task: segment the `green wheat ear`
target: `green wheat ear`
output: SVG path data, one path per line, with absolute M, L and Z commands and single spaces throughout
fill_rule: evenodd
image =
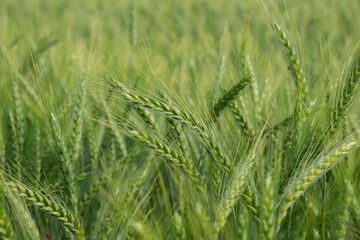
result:
M 295 83 L 297 87 L 297 95 L 296 106 L 294 116 L 295 120 L 294 127 L 295 125 L 294 133 L 290 133 L 290 142 L 293 139 L 297 140 L 298 136 L 301 135 L 301 128 L 306 118 L 306 104 L 308 96 L 307 82 L 306 81 L 299 58 L 284 31 L 277 23 L 274 23 L 273 26 L 278 37 L 278 38 L 285 49 L 285 51 L 289 64 L 290 69 L 295 80 Z
M 167 160 L 174 163 L 175 165 L 179 166 L 187 173 L 191 180 L 197 188 L 203 195 L 205 200 L 207 201 L 207 195 L 206 188 L 200 175 L 190 159 L 187 159 L 183 156 L 157 140 L 140 132 L 134 130 L 130 130 L 129 132 L 131 136 L 135 137 L 135 138 L 143 143 L 147 146 L 152 149 L 161 156 Z
M 298 180 L 291 183 L 284 194 L 284 201 L 280 209 L 278 220 L 278 224 L 281 224 L 287 214 L 287 210 L 293 206 L 297 199 L 304 194 L 306 190 L 326 172 L 337 163 L 340 159 L 348 154 L 348 153 L 356 144 L 355 142 L 351 142 L 343 145 L 335 150 L 329 155 L 321 158 L 317 161 L 315 165 L 307 168 L 303 175 Z
M 345 85 L 336 103 L 331 115 L 331 121 L 330 134 L 334 134 L 335 130 L 337 130 L 346 117 L 346 114 L 350 106 L 354 101 L 356 99 L 360 84 L 360 52 L 353 62 L 348 76 L 345 82 Z
M 77 198 L 75 190 L 75 177 L 73 168 L 73 164 L 70 159 L 65 143 L 62 136 L 59 124 L 54 114 L 50 112 L 50 123 L 52 131 L 52 135 L 60 163 L 59 163 L 66 190 L 69 195 L 66 197 L 71 204 L 73 209 L 76 211 L 77 207 Z
M 232 212 L 233 208 L 239 199 L 246 185 L 248 178 L 252 171 L 252 169 L 255 163 L 256 153 L 259 143 L 256 143 L 246 157 L 246 158 L 238 167 L 234 168 L 234 174 L 233 178 L 231 182 L 225 191 L 219 202 L 216 212 L 215 217 L 215 229 L 217 233 L 224 227 L 231 212 Z
M 222 152 L 220 147 L 212 136 L 207 133 L 205 125 L 198 120 L 192 115 L 183 110 L 176 107 L 163 101 L 158 101 L 154 99 L 131 93 L 118 81 L 112 78 L 107 78 L 112 87 L 116 88 L 118 93 L 134 105 L 138 107 L 142 107 L 165 115 L 166 117 L 171 118 L 184 124 L 198 134 L 202 139 L 209 150 L 212 154 L 219 162 L 226 172 L 231 166 L 231 162 Z
M 52 216 L 56 219 L 65 227 L 78 237 L 79 239 L 83 239 L 84 233 L 81 227 L 79 222 L 72 213 L 62 206 L 51 199 L 17 183 L 13 182 L 7 182 L 6 187 L 8 187 L 10 191 L 17 194 L 22 197 L 30 204 L 32 204 L 46 213 Z
M 82 83 L 81 88 L 78 94 L 74 111 L 73 121 L 73 126 L 71 136 L 70 148 L 69 155 L 70 161 L 74 164 L 76 161 L 79 155 L 80 148 L 80 144 L 82 132 L 83 118 L 82 113 L 83 115 L 85 96 L 85 83 Z
M 240 94 L 250 82 L 250 79 L 247 77 L 249 76 L 245 76 L 241 79 L 229 89 L 224 91 L 222 94 L 214 104 L 212 111 L 212 116 L 213 118 L 217 118 L 222 110 L 226 108 L 228 105 L 232 103 L 234 99 L 240 95 Z

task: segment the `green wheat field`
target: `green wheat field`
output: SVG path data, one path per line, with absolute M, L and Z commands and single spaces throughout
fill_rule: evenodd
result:
M 356 0 L 129 0 L 118 1 L 106 0 L 51 1 L 39 0 L 0 0 L 0 239 L 13 240 L 102 239 L 199 240 L 242 239 L 246 240 L 319 239 L 360 239 L 360 2 Z

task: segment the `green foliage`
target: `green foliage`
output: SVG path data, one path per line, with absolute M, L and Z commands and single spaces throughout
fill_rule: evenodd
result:
M 207 1 L 203 0 L 163 1 L 130 0 L 126 1 L 87 1 L 1 0 L 0 6 L 0 239 L 268 239 L 360 239 L 360 233 L 360 113 L 359 109 L 360 73 L 360 54 L 357 41 L 359 29 L 357 21 L 360 5 L 357 1 L 323 0 L 287 1 Z

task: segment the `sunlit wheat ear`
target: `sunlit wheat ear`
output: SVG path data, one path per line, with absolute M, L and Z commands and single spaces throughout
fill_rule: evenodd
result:
M 281 224 L 287 214 L 287 210 L 292 207 L 298 198 L 303 195 L 308 188 L 315 182 L 326 172 L 332 167 L 344 156 L 348 154 L 348 153 L 356 144 L 355 142 L 351 142 L 343 145 L 335 150 L 330 154 L 328 156 L 322 157 L 315 162 L 314 165 L 307 167 L 303 174 L 295 179 L 294 181 L 289 184 L 283 196 L 283 202 L 280 208 L 278 219 L 278 224 Z
M 330 133 L 332 136 L 339 127 L 346 117 L 346 112 L 347 114 L 348 109 L 354 101 L 358 95 L 360 87 L 360 53 L 358 53 L 352 64 L 349 74 L 345 82 L 345 86 L 344 86 L 340 95 L 337 100 L 336 104 L 331 114 L 331 121 Z
M 212 154 L 219 162 L 226 172 L 231 166 L 231 161 L 223 154 L 215 140 L 212 136 L 207 133 L 206 128 L 203 123 L 202 123 L 193 116 L 183 110 L 173 106 L 163 101 L 158 101 L 148 97 L 144 97 L 139 95 L 134 94 L 129 91 L 118 81 L 112 78 L 108 78 L 108 80 L 112 86 L 118 90 L 117 92 L 127 100 L 131 102 L 133 105 L 155 111 L 184 124 L 195 132 L 200 136 L 207 147 Z
M 252 99 L 254 103 L 255 107 L 254 114 L 255 114 L 255 118 L 259 118 L 260 120 L 261 104 L 259 96 L 258 82 L 256 76 L 254 68 L 250 59 L 247 59 L 247 64 L 249 69 L 251 82 L 251 93 Z M 265 95 L 265 93 L 263 97 L 267 96 Z

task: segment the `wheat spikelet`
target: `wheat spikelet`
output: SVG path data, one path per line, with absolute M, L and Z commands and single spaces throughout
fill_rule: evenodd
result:
M 158 126 L 157 125 L 154 121 L 154 118 L 150 112 L 142 108 L 138 108 L 140 107 L 136 108 L 137 111 L 140 116 L 141 116 L 145 123 L 147 123 L 149 127 L 155 130 L 156 131 L 158 130 Z

